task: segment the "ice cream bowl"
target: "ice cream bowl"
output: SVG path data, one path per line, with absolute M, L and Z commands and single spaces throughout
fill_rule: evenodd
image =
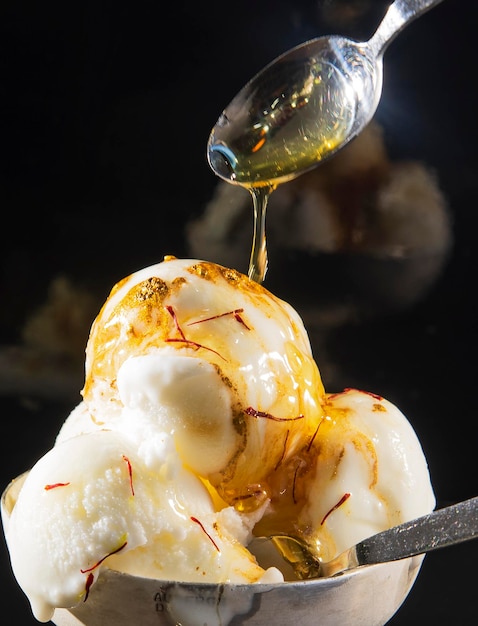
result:
M 105 569 L 87 601 L 72 609 L 57 609 L 52 620 L 57 626 L 103 626 L 108 623 L 117 626 L 145 625 L 220 626 L 243 624 L 261 626 L 272 623 L 278 626 L 288 626 L 294 622 L 306 625 L 336 626 L 341 623 L 368 626 L 380 626 L 386 624 L 406 598 L 420 568 L 422 557 L 415 557 L 401 561 L 364 567 L 333 578 L 281 583 L 272 585 L 262 584 L 239 585 L 174 582 L 135 577 Z
M 58 626 L 131 626 L 137 624 L 144 626 L 180 625 L 185 626 L 231 626 L 242 624 L 261 626 L 272 623 L 278 626 L 288 626 L 295 622 L 305 626 L 334 626 L 348 624 L 359 626 L 381 626 L 387 623 L 405 600 L 415 581 L 423 561 L 421 556 L 375 565 L 363 566 L 334 577 L 269 584 L 219 584 L 167 581 L 135 576 L 104 568 L 85 601 L 72 608 L 57 608 L 51 621 Z M 26 475 L 23 474 L 9 484 L 3 494 L 1 501 L 2 522 L 7 533 L 9 517 Z

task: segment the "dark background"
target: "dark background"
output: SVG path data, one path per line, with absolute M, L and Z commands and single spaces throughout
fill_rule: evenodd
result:
M 161 260 L 164 254 L 188 255 L 183 225 L 203 211 L 217 182 L 206 161 L 206 139 L 221 110 L 249 78 L 276 55 L 313 36 L 336 31 L 362 40 L 369 37 L 383 14 L 386 2 L 298 0 L 239 0 L 235 3 L 178 1 L 167 7 L 155 1 L 127 3 L 110 2 L 26 3 L 9 1 L 0 8 L 0 49 L 1 137 L 0 201 L 2 208 L 0 286 L 0 347 L 19 343 L 24 322 L 41 303 L 53 278 L 61 274 L 105 297 L 115 282 L 136 269 Z M 428 460 L 439 506 L 476 495 L 476 349 L 478 345 L 476 310 L 478 165 L 475 147 L 478 139 L 475 75 L 477 3 L 446 0 L 405 29 L 386 52 L 383 96 L 377 112 L 391 155 L 425 161 L 436 171 L 452 215 L 454 246 L 448 262 L 431 290 L 410 308 L 339 327 L 329 339 L 328 350 L 341 365 L 343 378 L 351 385 L 374 391 L 397 403 L 416 428 Z M 475 623 L 476 578 L 468 572 L 478 556 L 476 542 L 430 553 L 408 600 L 391 622 L 394 626 L 440 620 L 462 625 Z M 57 429 L 80 397 L 45 398 L 3 388 L 0 404 L 2 418 L 1 485 L 28 468 L 52 445 Z M 10 624 L 34 624 L 28 603 L 14 581 L 3 542 L 1 550 L 1 607 Z

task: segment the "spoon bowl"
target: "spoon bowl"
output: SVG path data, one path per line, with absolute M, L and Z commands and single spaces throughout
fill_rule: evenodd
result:
M 319 37 L 304 43 L 277 57 L 246 84 L 221 114 L 210 135 L 207 148 L 208 161 L 213 171 L 224 180 L 247 187 L 262 187 L 273 188 L 296 177 L 329 158 L 359 134 L 373 117 L 381 97 L 383 77 L 383 55 L 388 45 L 408 23 L 442 0 L 396 0 L 389 8 L 374 35 L 364 43 L 336 35 Z

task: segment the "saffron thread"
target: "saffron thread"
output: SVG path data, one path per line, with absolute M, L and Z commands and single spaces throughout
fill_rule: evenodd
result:
M 322 419 L 319 423 L 309 443 L 307 447 L 307 452 L 309 452 L 315 439 L 320 427 L 323 422 L 325 418 L 322 418 Z
M 209 351 L 215 354 L 220 358 L 225 361 L 227 360 L 218 352 L 213 349 L 193 341 L 187 339 L 178 322 L 176 314 L 172 306 L 168 305 L 166 308 L 170 314 L 174 321 L 177 330 L 181 338 L 166 338 L 165 341 L 171 343 L 184 343 L 187 345 L 196 349 L 204 349 Z
M 49 484 L 45 485 L 44 488 L 46 490 L 50 490 L 59 487 L 64 487 L 69 485 L 71 483 L 69 482 L 57 482 L 59 483 Z
M 299 462 L 295 470 L 293 479 L 292 492 L 292 497 L 294 504 L 297 504 L 295 489 L 296 491 L 296 485 L 297 475 L 299 470 L 301 466 L 301 462 Z
M 218 552 L 220 552 L 220 550 L 216 543 L 209 533 L 206 530 L 202 523 L 195 517 L 191 516 L 190 519 L 201 527 L 202 530 L 210 540 Z
M 81 573 L 84 573 L 91 572 L 99 566 L 104 560 L 120 551 L 127 545 L 127 541 L 125 541 L 120 547 L 111 552 L 107 554 L 93 565 L 92 567 L 85 569 L 80 569 Z
M 290 431 L 289 428 L 286 433 L 282 452 L 281 456 L 278 461 L 274 469 L 276 471 L 281 464 L 285 456 L 285 455 L 287 444 L 288 439 Z
M 252 407 L 245 408 L 245 413 L 253 417 L 260 418 L 264 418 L 279 422 L 295 421 L 297 420 L 304 419 L 305 416 L 303 414 L 290 418 L 283 418 L 275 416 L 269 413 L 257 410 Z
M 328 400 L 333 399 L 343 394 L 344 393 L 355 391 L 368 395 L 375 399 L 379 401 L 383 401 L 383 397 L 378 394 L 368 391 L 358 389 L 349 387 L 347 387 L 341 392 L 339 392 L 328 395 Z
M 89 573 L 86 579 L 85 588 L 85 593 L 84 601 L 85 603 L 88 598 L 90 589 L 94 581 L 94 575 L 91 573 Z
M 331 513 L 337 509 L 349 498 L 351 494 L 349 493 L 345 493 L 337 503 L 326 513 L 321 521 L 320 525 L 323 525 Z
M 131 492 L 133 496 L 135 495 L 134 491 L 133 480 L 133 474 L 132 467 L 130 461 L 127 456 L 123 454 L 122 457 L 125 462 L 126 462 L 128 471 L 130 486 Z
M 243 308 L 237 309 L 220 314 L 192 322 L 187 325 L 190 326 L 205 322 L 210 321 L 221 318 L 227 316 L 232 316 L 248 330 L 251 330 L 249 326 L 245 322 L 240 314 L 244 312 Z

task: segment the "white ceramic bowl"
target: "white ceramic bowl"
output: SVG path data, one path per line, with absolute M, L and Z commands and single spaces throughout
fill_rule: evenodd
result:
M 240 625 L 257 626 L 290 626 L 295 623 L 301 626 L 384 626 L 396 612 L 407 596 L 417 576 L 423 560 L 423 555 L 389 563 L 361 567 L 336 577 L 276 584 L 201 584 L 158 580 L 132 576 L 111 570 L 104 570 L 91 590 L 87 601 L 71 609 L 56 609 L 52 622 L 58 626 L 234 626 Z M 1 499 L 2 518 L 5 530 L 22 482 L 22 476 L 8 485 Z

